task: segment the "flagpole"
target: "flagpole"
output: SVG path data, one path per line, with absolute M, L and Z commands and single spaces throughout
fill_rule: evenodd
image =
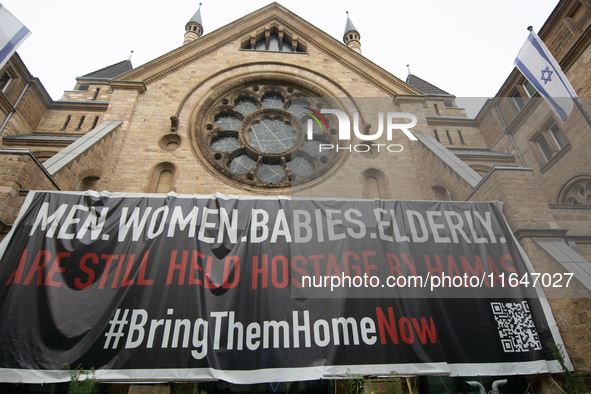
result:
M 589 115 L 585 109 L 581 100 L 577 97 L 576 96 L 573 100 L 579 109 L 585 119 L 591 128 L 591 119 Z
M 579 97 L 576 94 L 576 92 L 574 96 L 573 95 L 569 90 L 569 93 L 572 99 L 577 106 L 583 116 L 591 128 L 591 118 L 590 116 L 585 109 L 583 104 Z M 535 34 L 533 28 L 533 26 L 530 26 L 526 29 L 531 32 L 529 33 Z M 567 76 L 564 73 L 565 77 Z

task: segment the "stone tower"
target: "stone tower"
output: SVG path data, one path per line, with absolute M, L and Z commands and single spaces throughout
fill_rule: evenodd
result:
M 350 19 L 347 10 L 347 19 L 344 36 L 343 37 L 343 42 L 349 47 L 361 54 L 360 34 Z
M 200 9 L 201 7 L 201 3 L 199 3 L 199 8 L 193 16 L 187 23 L 185 27 L 185 32 L 183 44 L 184 45 L 200 37 L 203 33 L 203 29 Z

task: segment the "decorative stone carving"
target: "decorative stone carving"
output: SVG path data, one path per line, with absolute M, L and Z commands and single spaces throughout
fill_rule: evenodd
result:
M 178 128 L 179 120 L 178 122 L 178 117 L 173 115 L 173 116 L 170 117 L 171 123 L 171 127 L 170 129 L 171 133 L 176 133 Z

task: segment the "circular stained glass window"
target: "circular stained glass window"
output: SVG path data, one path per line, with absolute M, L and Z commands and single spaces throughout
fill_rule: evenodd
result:
M 215 124 L 223 129 L 233 131 L 237 130 L 240 124 L 240 120 L 235 116 L 225 114 L 217 116 L 214 120 Z
M 250 145 L 263 153 L 280 153 L 288 150 L 292 148 L 297 136 L 294 131 L 292 126 L 280 119 L 268 119 L 264 118 L 259 122 L 252 124 L 247 134 L 250 141 Z
M 229 152 L 237 150 L 240 146 L 238 139 L 235 137 L 221 137 L 213 141 L 211 147 L 212 145 L 213 150 L 220 152 Z
M 258 109 L 256 102 L 253 100 L 245 98 L 241 98 L 235 101 L 235 108 L 238 112 L 244 116 L 248 115 Z
M 238 174 L 242 174 L 247 172 L 251 170 L 256 166 L 256 162 L 244 154 L 242 154 L 233 158 L 229 163 L 229 167 L 232 172 Z
M 336 137 L 328 131 L 332 128 L 337 127 L 338 121 L 333 115 L 325 114 L 321 123 L 317 115 L 323 99 L 314 98 L 311 92 L 297 87 L 268 83 L 254 83 L 249 86 L 242 86 L 226 93 L 218 95 L 213 104 L 208 108 L 195 126 L 197 142 L 203 156 L 216 169 L 227 177 L 242 184 L 258 187 L 282 188 L 305 183 L 317 178 L 334 165 L 339 155 L 333 147 L 337 145 Z
M 261 101 L 261 104 L 263 108 L 283 108 L 284 104 L 284 98 L 279 94 L 275 93 L 271 93 L 264 96 Z

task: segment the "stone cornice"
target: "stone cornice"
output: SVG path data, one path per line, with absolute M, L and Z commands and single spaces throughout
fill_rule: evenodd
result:
M 515 162 L 515 156 L 510 154 L 493 154 L 489 151 L 484 151 L 480 154 L 473 150 L 467 149 L 465 150 L 469 152 L 462 152 L 463 148 L 457 148 L 449 150 L 464 161 L 479 161 L 483 160 L 496 163 L 502 163 L 510 165 Z
M 427 120 L 429 126 L 442 126 L 477 127 L 477 123 L 474 119 L 461 117 L 437 116 L 425 116 Z
M 122 80 L 126 79 L 141 80 L 148 84 L 161 78 L 232 42 L 250 35 L 275 22 L 283 26 L 308 45 L 312 46 L 332 57 L 341 64 L 363 77 L 379 89 L 391 96 L 400 93 L 423 96 L 420 92 L 359 54 L 278 4 L 273 3 L 213 32 L 201 37 L 154 60 L 122 75 L 114 80 Z M 179 59 L 171 66 L 167 66 L 171 59 Z
M 539 237 L 564 238 L 568 230 L 568 229 L 543 228 L 519 228 L 513 231 L 516 238 L 520 241 L 524 238 Z
M 591 205 L 585 204 L 549 204 L 550 209 L 562 209 L 581 210 L 591 210 Z
M 591 244 L 591 235 L 581 235 L 573 234 L 571 235 L 566 235 L 564 238 L 568 240 L 571 240 L 578 244 Z
M 94 111 L 103 112 L 108 109 L 109 101 L 101 101 L 79 100 L 60 100 L 58 101 L 53 101 L 49 109 L 56 110 L 88 111 Z
M 145 92 L 147 90 L 146 83 L 143 81 L 118 80 L 117 80 L 110 80 L 109 84 L 112 90 L 120 89 L 125 90 L 134 90 L 139 92 L 140 94 Z
M 399 105 L 402 103 L 413 102 L 424 103 L 426 99 L 426 96 L 420 93 L 416 95 L 414 94 L 403 94 L 397 93 L 393 95 L 393 101 L 394 105 Z

